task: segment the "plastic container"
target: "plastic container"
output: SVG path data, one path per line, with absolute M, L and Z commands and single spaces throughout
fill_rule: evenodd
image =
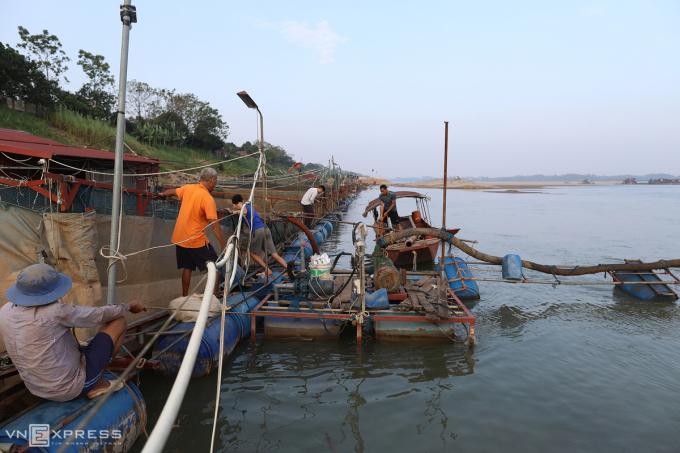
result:
M 67 445 L 63 446 L 65 452 L 72 453 L 80 452 L 129 451 L 137 439 L 145 430 L 147 415 L 146 405 L 141 393 L 133 382 L 127 382 L 122 389 L 112 394 L 94 416 L 84 427 L 80 428 L 80 424 L 99 399 L 88 400 L 85 396 L 64 402 L 44 401 L 24 413 L 19 414 L 4 425 L 0 425 L 0 444 L 9 449 L 11 445 L 28 449 L 16 451 L 44 452 L 54 452 L 60 449 L 65 439 L 78 428 L 77 436 Z M 33 437 L 43 433 L 34 432 L 30 427 L 41 426 L 49 430 L 48 437 Z M 30 440 L 37 441 L 43 440 L 39 445 L 28 446 Z M 117 376 L 107 371 L 105 377 L 112 380 Z
M 386 309 L 390 307 L 389 303 L 388 292 L 386 288 L 381 288 L 376 291 L 372 292 L 367 292 L 365 296 L 365 304 L 368 309 Z
M 502 259 L 502 278 L 506 280 L 519 281 L 523 279 L 522 264 L 520 256 L 516 254 L 506 254 Z
M 330 259 L 326 253 L 319 255 L 314 255 L 310 258 L 309 269 L 310 277 L 315 278 L 322 280 L 331 280 L 332 278 L 330 271 L 331 265 Z
M 449 286 L 460 299 L 465 300 L 475 300 L 480 298 L 480 293 L 476 281 L 472 280 L 473 276 L 466 263 L 459 257 L 446 256 L 444 261 L 445 265 L 444 270 L 449 282 Z

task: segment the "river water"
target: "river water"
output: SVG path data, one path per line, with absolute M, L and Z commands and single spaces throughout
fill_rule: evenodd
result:
M 648 303 L 632 300 L 605 286 L 514 285 L 482 282 L 481 299 L 472 310 L 477 317 L 477 345 L 473 351 L 453 343 L 382 343 L 368 340 L 358 349 L 351 335 L 336 341 L 308 341 L 262 340 L 255 345 L 244 342 L 225 365 L 217 446 L 219 451 L 266 452 L 387 452 L 599 452 L 680 451 L 680 310 L 677 303 Z M 498 193 L 453 190 L 448 192 L 447 227 L 461 226 L 460 238 L 479 240 L 478 249 L 496 255 L 514 252 L 529 260 L 550 264 L 595 264 L 628 257 L 649 260 L 680 257 L 680 186 L 590 186 L 548 189 L 538 193 Z M 166 452 L 208 451 L 211 432 L 216 376 L 192 381 Z M 172 382 L 152 377 L 142 382 L 152 426 Z M 350 226 L 341 226 L 326 246 L 328 250 L 350 249 Z M 364 191 L 345 217 L 358 221 L 364 205 L 378 192 Z M 431 208 L 437 224 L 441 222 L 441 191 L 425 191 L 432 197 Z M 402 215 L 411 210 L 404 202 L 399 204 Z

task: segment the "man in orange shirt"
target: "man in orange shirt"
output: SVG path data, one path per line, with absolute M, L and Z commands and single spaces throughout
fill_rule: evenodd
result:
M 182 202 L 172 237 L 172 241 L 176 246 L 177 269 L 182 269 L 182 296 L 188 295 L 192 272 L 197 269 L 201 271 L 206 271 L 206 261 L 216 261 L 217 255 L 205 233 L 206 228 L 210 223 L 220 245 L 220 249 L 224 249 L 225 243 L 218 219 L 215 201 L 211 194 L 217 184 L 217 172 L 212 168 L 205 168 L 201 171 L 199 183 L 193 184 L 188 184 L 175 189 L 168 189 L 158 194 L 160 197 L 175 196 Z

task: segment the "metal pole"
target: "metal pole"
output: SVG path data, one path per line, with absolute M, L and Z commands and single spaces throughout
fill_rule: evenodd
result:
M 110 247 L 110 252 L 117 252 L 119 247 L 119 225 L 121 214 L 121 196 L 123 165 L 123 154 L 125 127 L 125 112 L 128 54 L 129 42 L 129 35 L 132 23 L 136 23 L 136 8 L 131 5 L 131 0 L 125 0 L 120 10 L 122 25 L 122 36 L 119 79 L 119 87 L 117 113 L 117 122 L 112 200 Z M 115 304 L 116 266 L 117 259 L 112 258 L 109 262 L 107 296 L 107 304 Z
M 266 177 L 266 160 L 265 158 L 261 171 L 262 182 L 263 194 L 263 219 L 266 220 L 266 206 L 267 202 Z M 263 116 L 259 108 L 257 108 L 260 120 L 260 126 L 259 149 L 260 155 L 263 156 L 264 154 L 264 145 L 263 122 Z
M 447 175 L 448 157 L 448 121 L 444 121 L 445 129 L 444 154 L 444 168 L 443 191 L 442 221 L 442 229 L 445 230 L 446 228 L 446 213 L 447 191 L 447 181 L 448 173 Z M 440 268 L 441 271 L 444 272 L 444 267 L 445 251 L 446 243 L 442 241 Z

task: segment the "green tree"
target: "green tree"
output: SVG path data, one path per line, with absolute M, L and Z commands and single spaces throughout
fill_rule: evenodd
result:
M 35 63 L 28 60 L 13 48 L 0 42 L 0 97 L 8 97 L 28 102 L 47 107 L 51 107 L 54 102 L 54 98 L 57 87 L 56 83 L 49 81 Z
M 160 94 L 164 100 L 164 105 L 158 109 L 163 111 L 156 114 L 156 118 L 171 113 L 181 120 L 181 124 L 186 125 L 187 133 L 185 137 L 185 143 L 205 149 L 213 150 L 221 147 L 228 136 L 229 129 L 218 110 L 214 108 L 207 102 L 200 100 L 195 94 L 189 93 L 178 94 L 173 90 L 162 90 Z
M 295 161 L 286 151 L 285 149 L 279 146 L 274 146 L 270 144 L 265 142 L 265 152 L 267 156 L 267 161 L 272 164 L 276 165 L 285 166 L 287 167 L 293 165 Z
M 17 46 L 26 52 L 28 58 L 36 63 L 43 72 L 47 80 L 58 82 L 61 75 L 65 73 L 68 69 L 67 64 L 70 59 L 62 49 L 62 45 L 57 36 L 49 33 L 45 28 L 41 34 L 30 35 L 32 34 L 25 28 L 19 25 L 18 32 L 21 41 Z M 68 78 L 64 78 L 68 83 Z
M 127 84 L 127 102 L 129 107 L 129 111 L 134 114 L 137 121 L 147 118 L 155 111 L 159 110 L 158 104 L 163 100 L 160 94 L 160 90 L 151 87 L 148 83 L 135 80 L 130 80 Z
M 113 92 L 115 80 L 110 71 L 110 67 L 102 55 L 96 55 L 81 49 L 80 48 L 77 63 L 89 79 L 80 89 L 77 94 L 82 97 L 89 106 L 93 117 L 108 120 L 110 117 L 116 100 Z

